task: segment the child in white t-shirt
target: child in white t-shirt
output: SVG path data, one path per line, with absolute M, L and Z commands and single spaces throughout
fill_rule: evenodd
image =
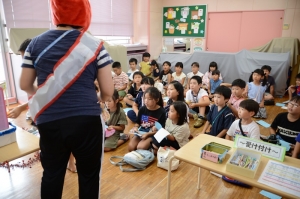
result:
M 208 97 L 208 93 L 203 89 L 201 87 L 202 82 L 201 77 L 197 76 L 193 76 L 190 81 L 190 90 L 187 91 L 186 96 L 186 101 L 189 106 L 189 110 L 195 120 L 194 127 L 197 128 L 201 127 L 204 123 L 206 119 L 205 115 L 209 112 L 209 107 L 210 101 Z
M 183 68 L 183 63 L 181 62 L 177 62 L 175 66 L 175 72 L 172 73 L 172 81 L 177 81 L 183 85 L 183 87 L 184 87 L 186 83 L 185 78 L 186 80 L 186 75 L 182 72 Z
M 227 132 L 226 139 L 230 140 L 234 140 L 234 139 L 237 134 L 251 138 L 258 139 L 260 139 L 260 132 L 258 124 L 254 121 L 253 122 L 252 117 L 258 112 L 259 108 L 259 104 L 253 100 L 251 99 L 248 99 L 244 100 L 240 103 L 238 111 L 238 115 L 240 119 L 234 121 Z
M 193 72 L 189 72 L 187 75 L 187 82 L 185 90 L 186 89 L 185 93 L 188 89 L 190 89 L 190 79 L 194 76 L 198 76 L 202 78 L 204 74 L 199 71 L 200 67 L 199 63 L 197 62 L 193 62 L 191 66 L 191 71 Z
M 139 71 L 137 68 L 137 59 L 133 58 L 132 57 L 129 61 L 129 64 L 130 68 L 127 73 L 129 77 L 129 79 L 131 82 L 132 84 L 133 78 L 133 74 L 138 71 Z

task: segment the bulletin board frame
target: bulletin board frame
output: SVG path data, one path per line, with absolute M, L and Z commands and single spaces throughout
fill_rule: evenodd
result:
M 163 37 L 192 37 L 205 38 L 206 34 L 207 14 L 207 5 L 203 5 L 181 6 L 163 7 Z

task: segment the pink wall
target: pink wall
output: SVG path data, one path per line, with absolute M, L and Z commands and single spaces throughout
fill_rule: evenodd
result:
M 150 47 L 150 54 L 153 55 L 152 58 L 157 58 L 161 51 L 161 45 L 162 37 L 161 30 L 162 26 L 161 22 L 162 16 L 159 20 L 159 12 L 162 12 L 162 7 L 171 6 L 177 6 L 203 4 L 208 4 L 208 12 L 221 12 L 244 11 L 250 11 L 273 10 L 284 10 L 284 14 L 283 23 L 290 25 L 288 30 L 282 30 L 281 35 L 283 37 L 297 37 L 300 41 L 300 0 L 183 0 L 146 0 L 150 1 L 150 5 L 151 11 L 149 12 L 150 16 L 150 21 L 149 25 L 150 33 L 149 38 L 153 38 L 153 40 L 160 42 L 160 46 Z M 145 0 L 138 0 L 140 2 L 147 1 Z M 156 15 L 156 19 L 155 21 L 153 15 Z M 151 41 L 151 46 L 153 45 L 151 39 L 148 40 Z M 154 44 L 157 45 L 158 43 Z

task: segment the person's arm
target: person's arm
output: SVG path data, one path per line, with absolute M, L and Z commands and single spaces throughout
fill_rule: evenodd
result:
M 233 141 L 233 139 L 231 135 L 230 137 L 227 133 L 225 139 Z
M 276 132 L 271 126 L 270 131 L 271 136 L 272 134 L 276 134 Z
M 197 107 L 202 107 L 209 106 L 210 102 L 209 98 L 207 97 L 209 96 L 204 96 L 200 98 L 198 102 L 199 103 L 193 103 L 189 106 L 192 108 Z
M 132 106 L 132 108 L 136 115 L 138 115 L 138 105 L 135 101 Z
M 202 131 L 201 134 L 204 134 L 209 127 L 210 126 L 210 122 L 209 121 L 205 121 L 207 122 L 205 123 Z
M 126 90 L 127 86 L 127 83 L 126 83 L 123 85 L 124 86 L 116 90 L 121 91 Z
M 32 68 L 27 68 L 23 67 L 21 72 L 20 81 L 20 86 L 21 90 L 25 91 L 26 93 L 30 95 L 34 95 L 37 90 L 37 86 L 34 85 L 34 82 L 36 78 L 36 70 Z
M 247 99 L 248 93 L 248 85 L 247 83 L 244 91 L 242 94 L 242 96 L 246 97 Z
M 209 79 L 207 86 L 208 93 L 211 98 L 211 88 L 210 81 Z
M 24 104 L 18 106 L 9 111 L 7 115 L 8 118 L 17 118 L 21 113 L 22 112 L 26 110 L 28 106 L 28 103 L 24 103 Z
M 170 83 L 172 79 L 171 74 L 170 72 L 167 76 L 167 80 L 168 84 Z
M 110 64 L 106 66 L 98 69 L 97 79 L 99 84 L 99 86 L 101 93 L 101 99 L 104 101 L 108 101 L 112 97 L 114 90 L 114 86 L 111 73 L 111 64 Z
M 125 127 L 125 125 L 123 124 L 118 125 L 120 126 L 115 126 L 113 125 L 109 126 L 109 127 L 114 129 L 118 131 L 124 131 Z
M 215 137 L 218 137 L 223 138 L 226 134 L 228 130 L 229 129 L 224 129 Z
M 259 107 L 264 107 L 264 93 L 263 93 L 261 102 L 259 103 Z
M 271 85 L 270 88 L 270 93 L 274 98 L 274 85 Z
M 300 153 L 300 142 L 296 142 L 295 148 L 294 148 L 292 156 L 294 158 L 298 158 L 298 156 Z
M 230 109 L 234 115 L 235 117 L 239 118 L 238 115 L 238 111 L 234 108 L 236 107 L 232 106 L 231 102 L 229 101 L 228 100 L 227 105 Z
M 189 77 L 187 83 L 186 88 L 189 89 L 190 89 L 190 79 Z
M 183 86 L 186 78 L 187 77 L 183 77 L 180 82 Z

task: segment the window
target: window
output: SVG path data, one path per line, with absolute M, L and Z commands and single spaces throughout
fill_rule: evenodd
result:
M 90 0 L 92 15 L 91 24 L 89 30 L 93 35 L 110 36 L 120 36 L 133 37 L 133 0 Z M 49 0 L 3 0 L 3 4 L 7 27 L 10 28 L 48 28 L 50 29 L 52 25 L 51 18 Z

